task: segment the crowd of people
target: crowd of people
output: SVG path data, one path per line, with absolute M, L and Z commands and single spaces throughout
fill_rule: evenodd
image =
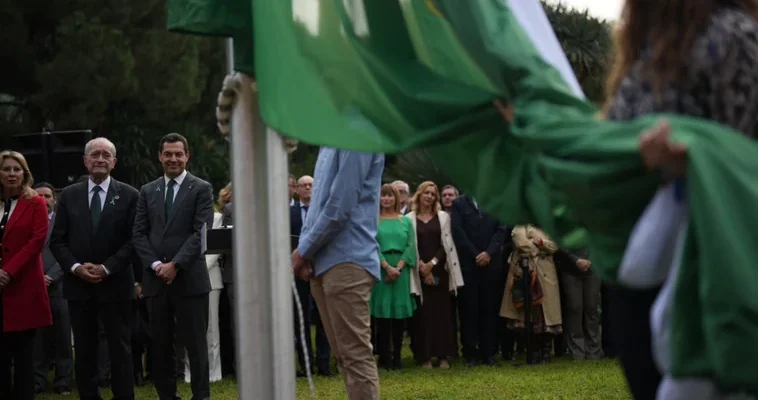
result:
M 508 227 L 481 210 L 474 198 L 460 194 L 454 186 L 448 185 L 439 190 L 435 182 L 423 182 L 412 195 L 406 182 L 396 181 L 381 186 L 379 218 L 376 237 L 379 249 L 380 273 L 370 295 L 371 343 L 381 368 L 394 371 L 403 367 L 401 349 L 405 338 L 409 337 L 415 363 L 423 368 L 450 368 L 450 361 L 462 355 L 465 365 L 498 365 L 497 354 L 509 362 L 526 349 L 521 333 L 524 323 L 520 260 L 527 256 L 532 270 L 532 286 L 538 288 L 533 297 L 533 330 L 539 339 L 531 345 L 536 362 L 549 362 L 552 356 L 569 356 L 576 360 L 603 358 L 600 333 L 600 280 L 591 272 L 589 260 L 557 248 L 548 235 L 533 225 Z M 298 376 L 306 376 L 305 352 L 320 376 L 333 376 L 329 363 L 330 348 L 318 308 L 310 295 L 310 287 L 306 279 L 296 277 L 299 300 L 310 312 L 306 314 L 306 325 L 316 325 L 316 344 L 315 358 L 309 334 L 301 344 L 299 330 L 295 336 L 299 365 Z M 303 222 L 311 205 L 313 177 L 304 176 L 298 179 L 290 177 L 292 249 L 297 249 Z

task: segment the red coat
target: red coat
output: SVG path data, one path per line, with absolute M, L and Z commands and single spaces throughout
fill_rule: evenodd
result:
M 46 242 L 49 221 L 47 207 L 44 199 L 38 195 L 31 199 L 19 198 L 6 226 L 2 243 L 2 269 L 11 275 L 12 279 L 5 287 L 2 294 L 3 318 L 3 332 L 20 331 L 52 325 L 52 318 L 44 275 L 41 254 Z

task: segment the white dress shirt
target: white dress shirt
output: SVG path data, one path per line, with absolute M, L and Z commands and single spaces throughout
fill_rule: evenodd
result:
M 173 200 L 175 200 L 180 187 L 187 175 L 187 171 L 185 169 L 180 175 L 175 178 L 173 178 L 176 183 L 174 189 L 174 195 Z M 164 190 L 165 188 L 164 197 L 164 201 L 166 195 L 168 191 L 168 185 L 170 181 L 172 178 L 168 178 L 170 177 L 164 175 Z
M 104 207 L 107 194 L 111 181 L 111 177 L 109 176 L 99 184 L 96 184 L 91 178 L 87 181 L 88 183 L 88 202 L 91 206 L 93 197 L 95 193 L 93 189 L 98 185 L 101 189 L 98 195 L 100 197 L 101 211 L 103 206 Z M 76 262 L 70 269 L 73 274 L 81 264 Z M 101 264 L 100 268 L 101 266 L 108 276 L 110 273 L 106 267 Z
M 174 202 L 175 201 L 180 187 L 187 175 L 187 171 L 185 169 L 180 175 L 173 179 L 175 182 L 173 197 Z M 168 192 L 168 185 L 172 178 L 168 177 L 169 176 L 164 175 L 164 202 Z M 151 265 L 151 269 L 155 270 L 157 266 L 161 264 L 161 261 L 154 261 Z

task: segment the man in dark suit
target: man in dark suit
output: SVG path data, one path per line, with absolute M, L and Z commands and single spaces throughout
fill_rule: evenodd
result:
M 489 365 L 495 365 L 494 355 L 498 346 L 496 334 L 500 305 L 504 289 L 504 269 L 502 251 L 507 228 L 481 209 L 474 199 L 468 196 L 461 196 L 453 202 L 451 214 L 454 241 L 457 249 L 465 286 L 458 291 L 458 307 L 461 330 L 461 341 L 463 345 L 463 355 L 468 366 L 480 362 Z
M 303 324 L 305 328 L 305 344 L 302 344 L 298 310 L 294 309 L 295 336 L 296 350 L 300 369 L 297 373 L 298 377 L 304 377 L 306 373 L 305 350 L 312 365 L 316 365 L 318 374 L 322 376 L 334 376 L 330 368 L 330 355 L 331 349 L 315 303 L 312 298 L 309 282 L 295 276 L 296 287 L 303 314 Z M 305 175 L 297 180 L 297 192 L 299 201 L 290 207 L 291 249 L 295 250 L 299 243 L 299 235 L 310 205 L 313 182 L 313 177 Z M 316 359 L 314 359 L 310 329 L 311 324 L 316 324 Z
M 116 163 L 116 150 L 114 144 L 104 138 L 96 138 L 86 144 L 84 161 L 90 177 L 88 181 L 69 186 L 60 194 L 50 246 L 52 253 L 65 271 L 63 293 L 68 302 L 76 350 L 75 364 L 78 390 L 81 399 L 101 399 L 98 383 L 98 317 L 102 323 L 108 345 L 108 353 L 112 362 L 111 375 L 111 386 L 115 399 L 134 399 L 130 335 L 132 314 L 131 303 L 134 292 L 132 230 L 138 194 L 135 188 L 111 178 L 110 174 Z
M 152 373 L 157 393 L 161 400 L 178 399 L 176 391 L 175 367 L 172 351 L 175 333 L 180 344 L 184 346 L 189 359 L 193 400 L 210 399 L 208 350 L 206 336 L 208 326 L 210 281 L 202 248 L 202 237 L 204 229 L 210 229 L 213 221 L 213 194 L 211 185 L 186 171 L 186 165 L 190 157 L 188 141 L 180 134 L 171 133 L 161 138 L 159 146 L 159 158 L 165 175 L 141 187 L 134 227 L 134 245 L 144 269 L 142 290 L 147 302 L 154 353 Z
M 47 286 L 53 320 L 53 326 L 40 329 L 35 338 L 35 352 L 34 356 L 35 372 L 35 392 L 40 393 L 45 392 L 48 382 L 48 375 L 53 362 L 55 365 L 55 377 L 53 383 L 53 389 L 56 394 L 69 394 L 73 373 L 73 365 L 71 339 L 71 327 L 67 303 L 62 297 L 62 283 L 63 271 L 51 252 L 49 248 L 49 242 L 54 224 L 56 201 L 55 188 L 47 182 L 39 182 L 34 187 L 38 194 L 44 198 L 47 204 L 49 221 L 48 243 L 43 250 L 42 254 L 45 279 Z
M 228 319 L 229 323 L 230 335 L 233 342 L 236 338 L 235 315 L 235 308 L 236 304 L 235 295 L 234 275 L 233 256 L 231 252 L 223 255 L 221 263 L 222 267 L 222 281 L 224 285 L 224 290 L 226 294 L 229 307 L 230 315 Z M 233 207 L 231 202 L 224 205 L 222 211 L 222 226 L 225 227 L 233 226 L 232 217 Z M 234 376 L 236 376 L 236 352 L 233 351 L 229 357 L 229 366 Z M 236 343 L 231 343 L 228 347 L 233 348 Z M 222 344 L 222 351 L 224 348 L 224 344 Z

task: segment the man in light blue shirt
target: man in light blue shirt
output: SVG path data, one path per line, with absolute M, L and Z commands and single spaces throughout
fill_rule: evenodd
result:
M 349 400 L 374 400 L 379 398 L 379 381 L 371 344 L 369 300 L 373 286 L 380 278 L 380 264 L 376 239 L 381 181 L 384 165 L 384 155 L 363 153 L 324 147 L 320 151 L 315 168 L 313 192 L 310 207 L 300 235 L 299 245 L 292 255 L 293 272 L 299 277 L 311 280 L 312 294 L 320 311 L 326 333 L 344 379 Z

